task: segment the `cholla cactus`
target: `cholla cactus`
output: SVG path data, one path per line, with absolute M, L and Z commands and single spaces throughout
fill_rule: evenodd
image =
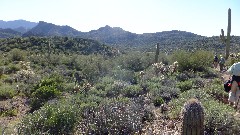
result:
M 203 108 L 200 102 L 196 99 L 191 99 L 185 103 L 182 112 L 183 116 L 183 120 L 182 135 L 203 135 L 204 133 L 204 113 Z
M 176 60 L 173 64 L 168 66 L 162 63 L 163 62 L 157 63 L 152 64 L 152 65 L 154 69 L 157 76 L 160 72 L 162 75 L 168 75 L 168 73 L 171 73 L 172 74 L 176 72 L 178 67 L 179 66 L 177 61 Z
M 153 67 L 157 76 L 158 76 L 159 73 L 163 74 L 167 74 L 168 70 L 168 67 L 164 65 L 166 64 L 163 64 L 161 61 L 160 63 L 156 63 L 152 64 Z
M 178 67 L 179 66 L 177 61 L 176 61 L 171 65 L 169 67 L 170 73 L 172 74 L 176 72 Z
M 30 66 L 30 62 L 20 61 L 19 63 L 21 67 L 21 70 L 20 71 L 16 71 L 18 72 L 14 75 L 14 79 L 17 81 L 23 80 L 24 81 L 29 80 L 29 79 L 34 77 L 35 73 L 34 72 L 31 68 Z
M 73 91 L 74 93 L 78 93 L 80 90 L 80 85 L 76 85 L 75 87 L 74 85 Z
M 83 85 L 83 92 L 86 93 L 91 89 L 91 84 L 90 83 L 86 83 L 84 84 Z

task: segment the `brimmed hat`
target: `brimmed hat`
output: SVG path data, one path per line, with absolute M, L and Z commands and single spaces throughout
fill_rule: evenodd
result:
M 237 76 L 240 76 L 240 62 L 236 63 L 234 63 L 227 71 L 229 74 Z

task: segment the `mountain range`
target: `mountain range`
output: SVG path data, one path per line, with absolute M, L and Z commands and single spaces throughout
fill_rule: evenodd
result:
M 207 43 L 211 43 L 213 45 L 222 46 L 222 44 L 218 37 L 206 37 L 189 32 L 176 30 L 151 33 L 138 34 L 126 31 L 119 27 L 111 27 L 107 25 L 96 30 L 92 30 L 88 32 L 82 32 L 75 29 L 69 26 L 61 26 L 41 21 L 39 23 L 35 23 L 22 20 L 18 20 L 14 21 L 10 21 L 8 22 L 0 21 L 0 34 L 0 38 L 5 38 L 18 36 L 21 37 L 37 36 L 38 37 L 52 37 L 56 36 L 65 37 L 77 37 L 96 40 L 100 42 L 108 45 L 123 46 L 130 46 L 128 47 L 137 46 L 152 46 L 156 44 L 156 43 L 160 43 L 164 48 L 170 48 L 174 47 L 175 48 L 179 46 L 184 46 L 190 49 L 193 49 L 199 46 L 201 47 Z M 239 41 L 239 37 L 238 37 L 233 41 Z
M 18 36 L 24 36 L 22 37 L 31 36 L 47 37 L 50 36 L 60 36 L 79 37 L 91 39 L 99 41 L 106 44 L 115 45 L 126 45 L 130 46 L 139 45 L 144 45 L 147 43 L 151 44 L 165 39 L 170 37 L 175 39 L 178 38 L 189 38 L 200 37 L 202 36 L 198 35 L 188 32 L 175 30 L 171 31 L 152 33 L 137 34 L 126 31 L 119 27 L 111 27 L 107 25 L 96 30 L 92 30 L 88 32 L 82 32 L 75 29 L 69 26 L 60 26 L 42 21 L 38 22 L 40 23 L 35 23 L 22 20 L 18 20 L 14 21 L 11 21 L 7 22 L 1 21 L 0 24 L 0 28 L 9 28 L 13 30 L 13 31 L 9 31 L 8 35 L 5 31 L 4 36 L 0 36 L 1 38 L 5 38 L 9 36 L 9 37 Z M 17 31 L 21 33 L 19 33 L 13 32 Z
M 18 20 L 10 21 L 6 21 L 0 20 L 0 28 L 4 29 L 8 28 L 12 29 L 21 33 L 24 33 L 36 26 L 38 23 L 28 21 L 24 20 Z

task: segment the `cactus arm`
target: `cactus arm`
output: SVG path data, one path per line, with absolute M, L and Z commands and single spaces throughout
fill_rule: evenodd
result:
M 224 42 L 226 41 L 224 34 L 224 30 L 222 28 L 221 31 L 220 37 L 223 43 Z

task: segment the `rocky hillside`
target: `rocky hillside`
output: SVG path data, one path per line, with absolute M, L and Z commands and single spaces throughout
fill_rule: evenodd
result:
M 21 33 L 8 28 L 9 29 L 4 29 L 0 28 L 0 38 L 6 38 L 18 36 L 21 36 Z
M 37 25 L 37 23 L 24 20 L 18 20 L 10 21 L 6 21 L 0 20 L 0 28 L 7 29 L 5 28 L 9 28 L 19 32 L 24 33 L 31 29 Z
M 48 36 L 68 36 L 75 37 L 81 34 L 82 33 L 74 29 L 69 26 L 59 26 L 49 23 L 45 23 L 47 22 L 40 21 L 37 26 L 33 28 L 29 31 L 23 34 L 23 37 L 32 36 L 41 36 L 39 37 Z

